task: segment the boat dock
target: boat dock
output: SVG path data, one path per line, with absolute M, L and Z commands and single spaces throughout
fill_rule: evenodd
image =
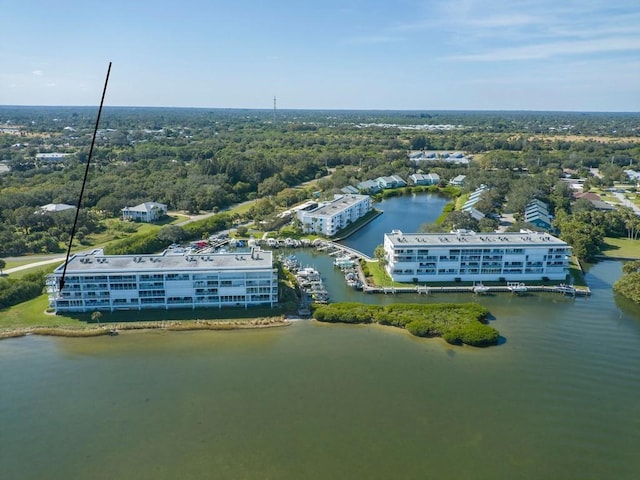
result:
M 378 287 L 365 284 L 362 289 L 366 293 L 381 293 L 385 294 L 414 293 L 428 295 L 434 293 L 470 293 L 474 294 L 495 293 L 502 293 L 525 294 L 529 292 L 537 292 L 560 293 L 566 296 L 590 296 L 591 293 L 588 287 L 581 288 L 577 288 L 567 285 L 533 285 L 519 284 L 516 289 L 510 285 L 483 285 L 482 291 L 478 290 L 477 285 L 461 286 L 452 285 L 450 286 L 435 286 L 419 285 L 407 287 L 389 286 Z
M 363 259 L 368 262 L 377 261 L 359 251 L 331 241 L 318 239 L 310 245 L 320 251 L 326 252 L 334 258 L 334 266 L 340 268 L 345 274 L 345 279 L 350 286 L 360 289 L 365 293 L 377 293 L 388 294 L 411 293 L 421 295 L 428 295 L 434 293 L 470 293 L 474 295 L 483 295 L 495 293 L 511 293 L 515 295 L 525 295 L 530 292 L 536 292 L 559 293 L 568 297 L 590 296 L 592 291 L 586 286 L 576 287 L 570 284 L 540 285 L 530 285 L 523 282 L 507 282 L 501 285 L 487 285 L 481 282 L 465 285 L 456 284 L 432 286 L 423 284 L 409 285 L 373 286 L 368 283 L 361 268 L 359 260 Z M 314 282 L 313 288 L 309 289 L 310 285 L 298 278 L 298 282 L 310 297 L 310 302 L 321 303 L 327 303 L 329 298 L 322 282 Z M 285 260 L 285 266 L 296 274 L 299 266 L 288 265 Z

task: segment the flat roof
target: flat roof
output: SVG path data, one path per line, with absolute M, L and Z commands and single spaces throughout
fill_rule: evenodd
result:
M 152 273 L 160 271 L 188 271 L 236 270 L 268 269 L 272 268 L 272 251 L 253 250 L 255 252 L 237 253 L 185 254 L 166 254 L 168 253 L 149 255 L 103 255 L 94 253 L 86 254 L 78 254 L 71 257 L 67 269 L 67 274 L 95 272 L 104 274 L 108 273 L 147 272 Z M 53 272 L 57 274 L 62 273 L 64 263 Z
M 476 233 L 472 232 L 460 233 L 415 233 L 405 234 L 401 232 L 395 231 L 384 235 L 392 242 L 394 246 L 412 247 L 429 246 L 485 246 L 539 245 L 568 246 L 565 242 L 545 232 L 518 232 Z
M 307 212 L 311 215 L 316 216 L 333 216 L 360 202 L 364 199 L 369 198 L 367 195 L 356 195 L 346 194 L 348 195 L 343 195 L 335 199 L 329 203 L 319 207 L 317 209 Z

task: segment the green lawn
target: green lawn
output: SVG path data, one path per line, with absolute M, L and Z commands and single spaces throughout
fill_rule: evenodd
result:
M 372 284 L 383 287 L 389 287 L 393 286 L 398 287 L 406 287 L 408 284 L 392 281 L 391 279 L 385 270 L 380 266 L 379 262 L 376 261 L 372 262 L 367 262 L 367 265 L 372 278 Z
M 602 252 L 603 255 L 611 257 L 634 259 L 640 259 L 640 240 L 634 240 L 626 238 L 619 238 L 605 237 L 605 245 Z
M 35 326 L 58 327 L 85 327 L 86 323 L 75 318 L 45 314 L 45 311 L 48 306 L 48 299 L 47 295 L 42 295 L 34 299 L 9 308 L 0 310 L 0 330 L 7 329 L 37 327 Z
M 156 310 L 102 312 L 101 323 L 119 323 L 169 321 L 224 320 L 249 320 L 259 318 L 267 318 L 278 317 L 290 312 L 283 306 L 272 308 L 267 307 L 237 308 L 184 309 Z M 76 313 L 65 315 L 53 315 L 44 313 L 48 306 L 48 295 L 41 295 L 35 299 L 4 309 L 0 310 L 0 331 L 20 328 L 43 327 L 92 328 L 96 325 L 91 322 L 91 313 Z

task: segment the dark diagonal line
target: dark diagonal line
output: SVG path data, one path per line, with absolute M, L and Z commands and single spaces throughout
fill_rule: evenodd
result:
M 78 200 L 75 215 L 63 270 L 59 285 L 59 291 L 61 292 L 64 286 L 67 267 L 71 251 L 73 241 L 76 231 L 78 219 L 88 175 L 91 160 L 96 139 L 100 119 L 107 88 L 112 62 L 109 62 L 108 69 L 106 76 L 100 104 L 94 130 L 89 153 L 85 169 L 84 176 L 79 197 Z

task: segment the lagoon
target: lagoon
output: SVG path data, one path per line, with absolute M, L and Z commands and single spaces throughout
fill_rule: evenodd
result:
M 433 194 L 420 194 L 418 195 L 407 195 L 399 197 L 391 197 L 374 204 L 374 208 L 383 211 L 383 214 L 377 217 L 363 228 L 356 232 L 340 243 L 360 251 L 372 257 L 375 247 L 383 243 L 384 233 L 389 233 L 395 229 L 408 233 L 416 232 L 421 224 L 434 222 L 441 213 L 444 207 L 451 200 L 448 196 Z
M 387 326 L 329 325 L 303 320 L 284 328 L 226 332 L 125 332 L 118 336 L 85 339 L 30 337 L 0 341 L 0 478 L 15 479 L 176 479 L 241 478 L 316 479 L 333 478 L 542 479 L 635 479 L 640 466 L 640 307 L 612 294 L 611 285 L 621 274 L 621 262 L 608 261 L 588 266 L 586 276 L 593 296 L 574 299 L 544 292 L 520 297 L 504 294 L 482 297 L 467 295 L 366 295 L 346 287 L 328 257 L 308 249 L 300 255 L 323 270 L 333 300 L 354 300 L 381 303 L 414 301 L 435 302 L 476 300 L 490 308 L 492 323 L 505 338 L 500 346 L 483 349 L 450 346 L 439 339 L 421 339 Z

